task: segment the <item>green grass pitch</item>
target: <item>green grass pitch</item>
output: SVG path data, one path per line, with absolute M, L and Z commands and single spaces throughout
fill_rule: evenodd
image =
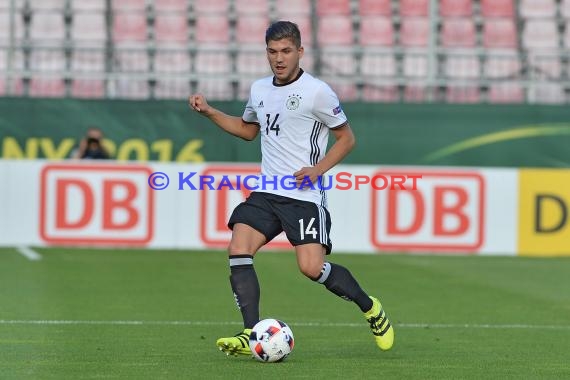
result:
M 40 261 L 30 261 L 11 247 L 0 250 L 0 379 L 337 379 L 521 379 L 570 378 L 570 258 L 539 259 L 495 257 L 384 255 L 331 255 L 330 260 L 347 266 L 355 275 L 365 290 L 381 299 L 395 327 L 395 347 L 387 353 L 377 349 L 362 315 L 356 306 L 331 294 L 322 286 L 305 279 L 297 269 L 294 254 L 262 252 L 256 256 L 255 263 L 262 288 L 261 316 L 282 319 L 292 327 L 296 342 L 292 355 L 283 363 L 272 364 L 260 363 L 245 357 L 227 357 L 216 349 L 215 341 L 219 336 L 232 335 L 240 329 L 241 319 L 229 287 L 226 253 L 219 251 L 206 252 L 52 248 L 35 250 L 43 256 Z

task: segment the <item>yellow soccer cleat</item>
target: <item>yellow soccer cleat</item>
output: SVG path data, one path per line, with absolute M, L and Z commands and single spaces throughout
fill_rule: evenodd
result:
M 376 343 L 380 349 L 385 351 L 392 348 L 394 340 L 394 329 L 391 324 L 386 315 L 379 300 L 373 297 L 370 297 L 373 302 L 372 309 L 364 314 L 367 321 L 374 336 Z
M 216 345 L 218 346 L 219 350 L 225 353 L 229 356 L 230 355 L 236 356 L 241 355 L 252 355 L 249 345 L 249 337 L 251 333 L 252 329 L 246 329 L 232 337 L 221 338 L 216 341 Z

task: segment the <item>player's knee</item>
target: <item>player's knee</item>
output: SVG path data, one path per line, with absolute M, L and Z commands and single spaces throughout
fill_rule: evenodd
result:
M 305 264 L 299 266 L 301 273 L 310 279 L 314 281 L 319 278 L 321 272 L 322 266 Z
M 234 242 L 230 242 L 229 246 L 228 247 L 228 252 L 229 256 L 237 255 L 250 254 L 252 253 L 248 250 L 248 247 L 242 244 Z

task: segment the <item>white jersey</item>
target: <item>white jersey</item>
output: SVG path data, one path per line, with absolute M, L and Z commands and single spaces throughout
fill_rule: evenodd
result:
M 243 121 L 250 123 L 258 123 L 260 127 L 262 159 L 261 168 L 261 178 L 265 177 L 266 182 L 258 181 L 258 191 L 267 192 L 300 200 L 313 202 L 326 207 L 326 195 L 319 185 L 314 183 L 314 189 L 307 187 L 291 189 L 290 184 L 294 182 L 293 174 L 304 167 L 315 166 L 324 156 L 327 149 L 329 130 L 345 125 L 347 120 L 336 94 L 326 83 L 302 71 L 295 81 L 284 85 L 274 84 L 272 76 L 260 79 L 254 82 L 251 87 L 250 97 L 243 114 Z M 277 183 L 271 183 L 275 178 Z

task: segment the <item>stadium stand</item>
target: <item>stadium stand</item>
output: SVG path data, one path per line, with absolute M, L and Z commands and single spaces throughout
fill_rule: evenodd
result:
M 276 9 L 280 12 L 282 16 L 310 15 L 311 11 L 311 2 L 308 0 L 276 0 L 276 5 L 275 3 Z
M 184 98 L 192 91 L 202 90 L 214 100 L 247 99 L 249 83 L 261 75 L 269 75 L 264 50 L 264 31 L 273 20 L 286 19 L 296 22 L 301 29 L 305 54 L 302 63 L 304 69 L 330 81 L 343 99 L 383 102 L 404 101 L 420 102 L 428 101 L 515 103 L 526 102 L 567 103 L 570 99 L 570 0 L 401 0 L 112 0 L 0 0 L 0 89 L 1 96 L 30 96 L 140 99 L 150 97 L 173 99 Z
M 440 5 L 440 10 L 439 14 L 443 17 L 468 17 L 472 16 L 472 0 L 441 0 Z
M 358 4 L 359 14 L 362 16 L 376 15 L 387 16 L 392 16 L 392 2 L 389 0 L 360 0 Z
M 429 0 L 400 0 L 400 16 L 405 17 L 427 17 L 429 12 Z
M 481 0 L 481 13 L 482 17 L 486 18 L 503 17 L 514 17 L 514 0 Z
M 184 0 L 155 0 L 154 4 L 157 12 L 186 12 L 188 9 L 188 1 Z

